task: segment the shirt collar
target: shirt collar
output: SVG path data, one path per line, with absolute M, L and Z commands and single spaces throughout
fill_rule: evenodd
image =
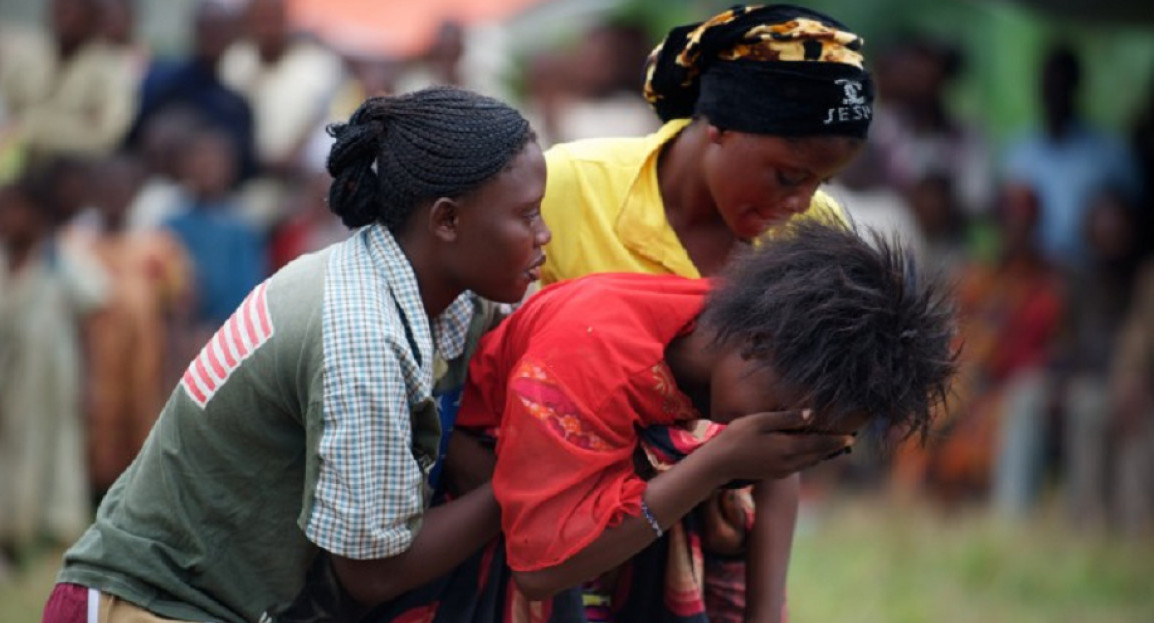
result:
M 394 278 L 388 280 L 389 288 L 417 339 L 417 343 L 421 349 L 420 358 L 422 367 L 431 364 L 433 352 L 426 352 L 426 345 L 430 344 L 444 359 L 454 359 L 463 351 L 473 310 L 472 294 L 468 292 L 461 293 L 430 325 L 420 294 L 417 278 L 410 262 L 392 234 L 383 226 L 371 225 L 368 238 L 370 250 L 376 263 L 386 269 Z
M 444 360 L 453 360 L 460 356 L 464 349 L 474 310 L 473 296 L 471 292 L 465 292 L 452 302 L 445 311 L 434 320 L 433 327 L 433 332 L 438 353 Z
M 396 303 L 405 323 L 412 333 L 421 367 L 431 366 L 433 358 L 433 337 L 429 320 L 422 301 L 416 276 L 411 264 L 391 233 L 381 224 L 374 224 L 367 227 L 367 246 L 373 263 L 377 269 L 387 273 L 389 277 L 384 280 L 392 297 Z
M 699 273 L 666 216 L 663 203 L 660 199 L 659 181 L 657 177 L 657 161 L 661 148 L 690 124 L 691 119 L 676 119 L 668 122 L 648 137 L 647 151 L 638 172 L 622 202 L 615 228 L 618 237 L 624 245 L 634 252 L 664 266 L 670 273 L 692 278 L 700 277 Z M 657 204 L 652 201 L 652 197 L 657 197 Z

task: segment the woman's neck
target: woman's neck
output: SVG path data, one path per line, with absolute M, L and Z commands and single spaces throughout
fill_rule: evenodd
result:
M 657 167 L 658 183 L 667 218 L 676 231 L 716 224 L 721 219 L 704 179 L 701 163 L 708 140 L 707 132 L 708 124 L 701 119 L 691 123 L 665 145 L 660 153 Z
M 721 270 L 739 241 L 722 218 L 710 192 L 703 173 L 701 163 L 708 145 L 708 123 L 702 120 L 693 122 L 664 147 L 658 162 L 658 181 L 667 220 L 700 274 L 708 276 Z
M 441 272 L 436 261 L 436 255 L 426 241 L 415 236 L 406 235 L 402 232 L 394 234 L 397 242 L 409 262 L 415 274 L 423 306 L 430 320 L 440 315 L 465 289 L 452 284 Z
M 674 338 L 665 349 L 665 361 L 679 390 L 688 396 L 703 416 L 708 417 L 711 374 L 720 357 L 720 352 L 713 347 L 711 333 L 698 325 L 688 333 Z

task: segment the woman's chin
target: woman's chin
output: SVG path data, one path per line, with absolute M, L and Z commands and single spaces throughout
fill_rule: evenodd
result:
M 501 303 L 515 304 L 521 302 L 529 288 L 536 280 L 530 278 L 529 273 L 522 273 L 515 282 L 508 283 L 499 288 L 486 289 L 486 291 L 474 290 L 476 294 L 490 301 Z

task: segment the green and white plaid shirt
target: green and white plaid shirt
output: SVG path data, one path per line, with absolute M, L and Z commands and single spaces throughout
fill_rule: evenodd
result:
M 381 558 L 401 553 L 409 547 L 426 504 L 425 483 L 437 451 L 419 447 L 411 423 L 419 414 L 432 408 L 435 347 L 442 359 L 454 359 L 462 350 L 473 309 L 469 294 L 462 295 L 430 326 L 421 300 L 415 274 L 396 241 L 383 227 L 371 226 L 356 233 L 352 239 L 333 253 L 326 276 L 323 332 L 324 348 L 324 427 L 319 449 L 321 461 L 312 513 L 305 530 L 309 539 L 327 551 L 355 559 Z

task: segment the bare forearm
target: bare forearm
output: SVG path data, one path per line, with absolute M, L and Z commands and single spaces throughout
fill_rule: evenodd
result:
M 754 527 L 750 536 L 747 567 L 747 598 L 746 621 L 750 623 L 780 623 L 785 600 L 787 574 L 798 508 L 800 477 L 795 474 L 779 480 L 765 480 L 754 486 L 755 516 Z
M 543 599 L 561 590 L 575 586 L 619 565 L 635 555 L 655 540 L 656 533 L 645 518 L 629 516 L 615 526 L 606 528 L 597 539 L 569 559 L 557 565 L 536 571 L 514 572 L 514 578 L 528 599 Z M 649 482 L 644 497 L 648 507 L 663 529 L 667 529 L 702 501 L 722 482 L 707 452 L 703 449 L 685 459 L 675 467 L 659 475 Z
M 405 552 L 386 559 L 374 560 L 354 560 L 333 555 L 334 569 L 343 586 L 356 600 L 366 605 L 373 605 L 393 599 L 407 591 L 425 584 L 447 573 L 499 534 L 500 512 L 488 483 L 454 501 L 431 509 L 422 517 L 422 526 L 410 546 Z
M 664 530 L 690 511 L 720 485 L 734 479 L 758 481 L 783 478 L 815 464 L 852 443 L 852 438 L 844 435 L 782 434 L 781 431 L 794 430 L 806 424 L 808 412 L 793 411 L 753 414 L 733 420 L 721 434 L 668 470 L 649 482 L 644 499 Z M 654 540 L 654 533 L 644 518 L 629 517 L 617 526 L 605 530 L 596 540 L 568 560 L 551 567 L 531 572 L 514 572 L 514 578 L 528 598 L 539 599 L 592 578 L 630 558 Z M 791 516 L 788 531 L 792 535 L 793 521 Z M 788 560 L 788 543 L 783 552 Z
M 457 428 L 451 433 L 445 457 L 443 478 L 448 490 L 456 494 L 462 494 L 473 490 L 491 480 L 495 468 L 496 458 L 492 449 L 484 446 L 476 436 Z

